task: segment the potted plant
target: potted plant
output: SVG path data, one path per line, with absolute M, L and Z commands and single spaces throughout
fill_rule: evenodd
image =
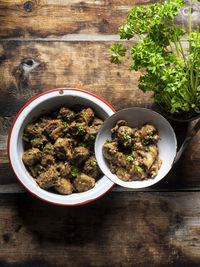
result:
M 137 6 L 132 8 L 131 12 L 127 16 L 127 23 L 119 28 L 120 39 L 125 39 L 129 40 L 133 38 L 138 42 L 132 46 L 130 51 L 132 59 L 132 63 L 129 70 L 142 70 L 144 74 L 141 74 L 139 81 L 139 87 L 143 92 L 152 91 L 154 100 L 161 108 L 166 113 L 171 115 L 175 118 L 186 118 L 186 119 L 200 115 L 200 38 L 199 27 L 194 31 L 191 30 L 191 11 L 194 0 L 190 0 L 189 23 L 189 29 L 188 33 L 183 29 L 175 25 L 174 18 L 178 13 L 180 8 L 184 8 L 184 0 L 168 0 L 162 3 L 156 3 L 149 6 Z M 123 45 L 118 43 L 111 46 L 109 50 L 113 53 L 110 56 L 110 61 L 119 65 L 126 56 L 127 48 Z M 188 49 L 184 50 L 181 40 L 182 36 L 186 38 L 188 43 Z

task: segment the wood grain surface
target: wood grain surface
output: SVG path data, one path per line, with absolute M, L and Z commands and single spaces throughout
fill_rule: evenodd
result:
M 65 38 L 70 34 L 82 34 L 103 35 L 116 34 L 118 30 L 118 27 L 125 23 L 126 19 L 126 15 L 134 5 L 146 5 L 163 1 L 147 0 L 127 0 L 123 1 L 117 0 L 83 0 L 85 1 L 73 0 L 69 1 L 63 0 L 55 1 L 39 0 L 27 1 L 18 0 L 14 1 L 4 0 L 0 2 L 0 26 L 0 38 L 26 38 L 30 39 L 52 37 L 61 38 L 61 39 Z M 175 22 L 186 29 L 188 28 L 188 1 L 186 1 L 186 5 L 184 9 L 181 10 Z M 199 12 L 199 6 L 195 0 L 192 11 L 192 25 L 194 29 L 200 23 Z
M 62 207 L 50 205 L 39 200 L 27 193 L 17 180 L 8 162 L 7 149 L 7 143 L 8 133 L 12 122 L 17 113 L 28 100 L 40 93 L 55 88 L 62 87 L 81 88 L 94 93 L 105 99 L 117 110 L 132 106 L 147 107 L 159 111 L 151 98 L 151 94 L 143 94 L 137 87 L 140 73 L 128 71 L 129 60 L 120 66 L 110 65 L 108 47 L 120 39 L 117 33 L 119 26 L 125 23 L 126 15 L 134 5 L 149 4 L 162 1 L 150 0 L 82 0 L 60 0 L 56 1 L 48 0 L 16 1 L 0 0 L 0 6 L 0 267 L 50 267 L 54 266 L 87 267 L 99 266 L 118 267 L 147 266 L 174 267 L 200 267 L 200 259 L 200 133 L 192 140 L 181 159 L 161 182 L 150 188 L 134 191 L 116 186 L 107 194 L 93 203 L 78 207 Z M 195 122 L 191 123 L 175 123 L 170 121 L 176 133 L 179 146 L 190 131 Z M 189 1 L 186 1 L 185 8 L 180 11 L 176 19 L 176 24 L 188 30 L 188 13 Z M 192 28 L 200 24 L 200 4 L 195 0 L 192 9 Z M 123 42 L 129 48 L 133 45 L 133 41 Z M 183 49 L 187 49 L 186 42 Z
M 107 266 L 111 267 L 120 266 L 124 267 L 141 266 L 147 267 L 152 266 L 159 266 L 163 267 L 170 266 L 192 267 L 199 266 L 200 258 L 200 226 L 199 215 L 200 197 L 199 192 L 181 192 L 177 193 L 159 192 L 150 193 L 132 192 L 114 192 L 106 195 L 97 201 L 84 206 L 76 207 L 61 207 L 49 205 L 26 194 L 9 194 L 0 199 L 0 266 L 30 266 L 34 267 L 39 266 L 80 266 Z

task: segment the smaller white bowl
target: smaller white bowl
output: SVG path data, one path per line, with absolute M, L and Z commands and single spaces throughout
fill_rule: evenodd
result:
M 177 147 L 177 143 L 176 136 L 173 129 L 167 120 L 162 116 L 156 112 L 149 109 L 136 107 L 124 109 L 119 111 L 105 120 L 97 135 L 95 143 L 95 153 L 98 164 L 102 171 L 110 180 L 119 185 L 124 187 L 137 189 L 142 188 L 148 187 L 158 182 L 165 177 L 171 168 L 173 164 L 176 154 Z M 153 124 L 158 130 L 161 138 L 158 142 L 159 154 L 160 159 L 161 157 L 162 163 L 161 168 L 160 168 L 156 177 L 141 181 L 134 181 L 128 182 L 120 180 L 115 174 L 111 173 L 107 162 L 103 155 L 102 150 L 103 145 L 106 141 L 106 139 L 112 139 L 110 130 L 113 128 L 118 120 L 126 120 L 129 126 L 134 127 L 141 127 L 143 124 L 148 123 Z
M 65 205 L 67 206 L 72 205 L 80 205 L 85 204 L 98 198 L 111 189 L 114 184 L 106 177 L 104 175 L 98 180 L 93 188 L 83 193 L 73 193 L 69 195 L 65 195 L 49 192 L 39 187 L 35 180 L 31 176 L 28 172 L 22 160 L 22 155 L 24 150 L 22 139 L 24 128 L 27 124 L 33 121 L 40 116 L 48 112 L 48 113 L 57 109 L 62 106 L 71 107 L 75 105 L 81 105 L 93 108 L 97 116 L 104 120 L 116 111 L 104 100 L 92 93 L 80 89 L 62 88 L 60 89 L 55 89 L 43 93 L 30 100 L 19 112 L 15 118 L 9 132 L 8 143 L 8 153 L 11 166 L 16 176 L 22 185 L 31 193 L 37 197 L 52 204 Z

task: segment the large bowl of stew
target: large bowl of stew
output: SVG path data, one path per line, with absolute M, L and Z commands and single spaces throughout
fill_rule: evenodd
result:
M 81 205 L 97 199 L 111 189 L 114 183 L 110 180 L 100 171 L 95 157 L 94 148 L 94 143 L 98 132 L 104 120 L 115 113 L 114 108 L 101 98 L 94 94 L 80 89 L 62 88 L 60 89 L 54 89 L 43 93 L 30 100 L 18 113 L 14 120 L 9 133 L 8 144 L 8 152 L 10 163 L 15 174 L 21 184 L 31 193 L 42 200 L 46 201 L 53 204 L 64 205 Z

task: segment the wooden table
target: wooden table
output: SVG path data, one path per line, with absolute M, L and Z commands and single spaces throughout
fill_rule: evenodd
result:
M 25 1 L 17 0 L 13 1 L 3 0 L 0 3 L 0 164 L 0 266 L 120 266 L 200 266 L 200 133 L 196 136 L 190 144 L 179 162 L 161 182 L 151 188 L 135 191 L 122 188 L 116 186 L 108 193 L 100 199 L 84 206 L 72 207 L 59 207 L 42 202 L 25 191 L 14 176 L 7 158 L 7 137 L 12 120 L 22 106 L 30 99 L 39 93 L 58 87 L 73 87 L 85 89 L 98 95 L 106 100 L 117 110 L 132 106 L 154 108 L 153 101 L 149 94 L 143 94 L 137 87 L 139 73 L 128 71 L 128 62 L 120 66 L 110 65 L 107 50 L 118 38 L 117 28 L 125 22 L 125 16 L 133 5 L 153 3 L 157 1 L 128 0 L 124 1 L 116 0 L 50 1 L 40 0 Z M 191 128 L 191 124 L 173 123 L 180 144 L 185 135 Z M 193 26 L 200 24 L 199 15 L 200 5 L 195 4 L 192 17 Z M 180 13 L 177 22 L 182 26 L 187 26 L 187 8 Z M 134 45 L 131 40 L 127 45 Z

